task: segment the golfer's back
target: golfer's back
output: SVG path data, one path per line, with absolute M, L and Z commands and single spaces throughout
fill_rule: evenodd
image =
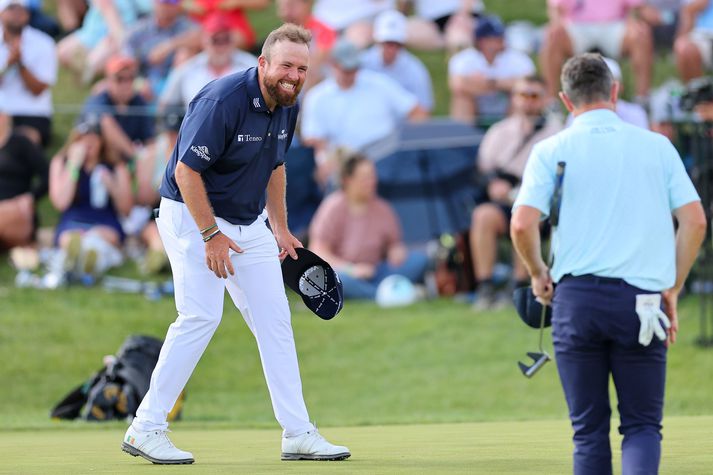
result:
M 526 179 L 542 181 L 542 194 L 538 193 L 538 208 L 547 214 L 552 180 L 557 161 L 567 162 L 563 188 L 563 196 L 559 226 L 555 238 L 555 264 L 551 273 L 556 281 L 566 274 L 580 275 L 587 274 L 622 278 L 632 285 L 653 290 L 671 287 L 675 279 L 674 233 L 671 210 L 698 198 L 676 151 L 665 137 L 626 123 L 608 109 L 597 109 L 579 115 L 570 128 L 542 142 L 535 147 L 528 163 L 534 173 L 526 174 Z

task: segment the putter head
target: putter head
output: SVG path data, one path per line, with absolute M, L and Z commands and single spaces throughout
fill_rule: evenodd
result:
M 548 352 L 542 351 L 544 352 L 528 352 L 527 354 L 534 362 L 529 366 L 522 362 L 518 362 L 518 365 L 524 376 L 530 378 L 546 363 L 552 359 L 547 353 Z

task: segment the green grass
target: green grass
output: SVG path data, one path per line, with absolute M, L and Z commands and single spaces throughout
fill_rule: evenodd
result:
M 182 427 L 171 435 L 177 446 L 193 451 L 196 465 L 175 467 L 155 466 L 142 459 L 130 457 L 118 449 L 125 427 L 118 424 L 97 428 L 62 431 L 38 431 L 0 432 L 0 474 L 47 474 L 106 473 L 117 474 L 189 472 L 193 474 L 244 473 L 255 474 L 396 474 L 411 473 L 513 474 L 546 475 L 571 473 L 571 442 L 566 421 L 552 421 L 356 427 L 333 428 L 322 431 L 329 439 L 349 446 L 353 457 L 343 462 L 280 462 L 279 457 L 279 430 L 209 430 L 191 427 Z M 713 458 L 708 446 L 713 417 L 678 417 L 665 419 L 666 436 L 663 440 L 661 474 L 708 475 Z M 618 450 L 614 450 L 614 471 L 621 474 Z M 620 445 L 620 436 L 612 430 L 612 447 Z
M 537 346 L 537 332 L 524 327 L 511 310 L 476 315 L 465 305 L 442 300 L 400 309 L 384 310 L 370 304 L 349 303 L 340 316 L 329 323 L 318 319 L 293 300 L 295 332 L 304 385 L 304 391 L 311 417 L 321 425 L 336 426 L 566 418 L 566 409 L 553 363 L 530 381 L 520 375 L 515 362 Z M 107 294 L 98 289 L 71 288 L 59 291 L 16 290 L 3 278 L 0 285 L 3 308 L 0 320 L 0 379 L 13 388 L 0 393 L 0 415 L 4 428 L 51 427 L 47 412 L 64 394 L 100 368 L 102 355 L 114 353 L 127 335 L 141 333 L 162 337 L 175 316 L 172 299 L 152 302 L 135 295 Z M 186 422 L 219 422 L 234 427 L 275 427 L 254 340 L 232 303 L 227 302 L 223 322 L 188 385 L 185 418 Z M 713 361 L 707 351 L 696 348 L 697 308 L 694 301 L 686 302 L 681 312 L 681 340 L 670 352 L 666 414 L 673 415 L 713 414 L 713 382 L 703 376 L 713 372 Z

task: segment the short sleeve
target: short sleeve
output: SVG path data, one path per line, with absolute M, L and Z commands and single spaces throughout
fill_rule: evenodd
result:
M 181 84 L 185 75 L 185 66 L 191 63 L 185 63 L 185 64 L 174 69 L 169 73 L 159 99 L 159 103 L 161 107 L 183 106 L 183 103 L 181 95 Z
M 394 210 L 386 201 L 382 201 L 383 211 L 383 222 L 387 246 L 391 246 L 401 242 L 402 236 L 400 222 Z
M 85 102 L 81 114 L 82 120 L 86 120 L 93 116 L 96 118 L 101 115 L 105 114 L 109 114 L 113 115 L 114 111 L 113 107 L 109 102 L 108 104 L 106 93 L 102 93 L 89 97 Z
M 513 205 L 513 210 L 520 206 L 529 206 L 538 209 L 544 216 L 549 215 L 549 206 L 554 189 L 555 171 L 550 165 L 554 160 L 547 160 L 545 153 L 538 144 L 533 149 L 527 161 L 521 186 L 514 204 Z
M 428 110 L 432 110 L 434 103 L 432 82 L 428 71 L 422 63 L 416 63 L 414 66 L 414 75 L 417 79 L 417 90 L 416 94 L 422 102 L 422 105 Z
M 58 74 L 58 63 L 56 47 L 50 37 L 43 37 L 34 38 L 35 42 L 32 48 L 26 48 L 23 51 L 23 63 L 32 73 L 37 79 L 48 86 L 52 86 L 56 83 Z M 25 57 L 26 53 L 28 57 Z
M 228 137 L 227 126 L 229 122 L 225 108 L 217 101 L 205 98 L 192 102 L 182 124 L 177 144 L 177 154 L 178 160 L 184 163 L 197 172 L 202 172 L 208 168 L 222 155 L 228 144 Z
M 380 84 L 376 86 L 390 105 L 391 109 L 398 119 L 405 119 L 408 115 L 418 104 L 418 100 L 416 96 L 405 89 L 399 84 L 385 75 L 379 77 Z
M 448 72 L 449 76 L 459 76 L 468 75 L 478 71 L 479 67 L 478 64 L 477 55 L 472 53 L 474 51 L 464 50 L 455 55 L 449 60 L 448 67 Z
M 669 199 L 669 204 L 671 211 L 680 207 L 695 201 L 700 201 L 700 198 L 690 178 L 687 174 L 682 161 L 676 150 L 670 142 L 666 139 L 667 146 L 661 148 L 665 154 L 668 165 L 668 177 L 667 184 Z
M 337 249 L 340 237 L 340 229 L 342 229 L 341 214 L 339 208 L 339 202 L 338 195 L 333 194 L 325 199 L 320 205 L 315 213 L 309 228 L 309 239 L 311 242 L 320 241 L 326 244 L 333 252 Z
M 304 101 L 303 108 L 301 126 L 301 136 L 308 139 L 326 139 L 328 135 L 327 127 L 322 118 L 326 116 L 319 113 L 319 107 L 322 96 L 321 89 L 317 86 L 306 94 Z
M 530 57 L 523 53 L 517 52 L 513 56 L 513 61 L 511 73 L 508 77 L 522 77 L 534 74 L 536 73 L 536 67 L 534 63 Z

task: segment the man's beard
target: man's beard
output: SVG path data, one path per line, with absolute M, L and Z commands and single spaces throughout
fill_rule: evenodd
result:
M 270 96 L 279 106 L 288 107 L 295 104 L 302 86 L 301 84 L 296 84 L 292 94 L 286 91 L 282 90 L 278 84 L 279 81 L 273 81 L 266 77 L 264 83 L 267 91 Z

